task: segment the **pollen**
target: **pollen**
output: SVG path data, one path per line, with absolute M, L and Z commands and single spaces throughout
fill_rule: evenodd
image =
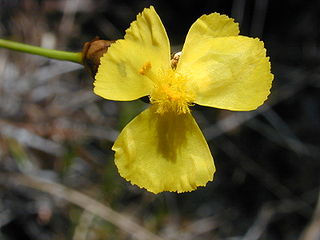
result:
M 190 91 L 187 90 L 186 86 L 187 78 L 175 72 L 174 70 L 170 69 L 169 71 L 164 73 L 160 74 L 158 79 L 155 82 L 155 86 L 150 96 L 150 102 L 156 106 L 156 113 L 162 114 L 168 112 L 173 112 L 177 114 L 183 114 L 190 113 L 190 109 L 189 106 L 191 106 L 194 99 L 194 94 Z
M 150 61 L 149 61 L 145 63 L 144 63 L 140 70 L 139 69 L 139 74 L 144 75 L 150 70 L 152 66 Z

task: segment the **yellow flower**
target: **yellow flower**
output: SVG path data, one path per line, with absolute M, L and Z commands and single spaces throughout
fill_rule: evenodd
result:
M 199 128 L 190 112 L 190 106 L 196 104 L 224 109 L 241 111 L 254 110 L 264 102 L 269 94 L 273 77 L 270 71 L 270 64 L 262 41 L 239 35 L 238 24 L 226 16 L 216 13 L 201 16 L 191 27 L 188 33 L 178 62 L 171 62 L 169 41 L 164 27 L 154 8 L 151 6 L 138 15 L 136 21 L 132 22 L 123 40 L 116 41 L 103 56 L 96 75 L 94 92 L 101 97 L 112 100 L 127 101 L 133 100 L 146 96 L 150 97 L 151 106 L 136 117 L 124 128 L 112 148 L 115 152 L 115 162 L 121 176 L 129 181 L 154 193 L 165 191 L 183 192 L 195 190 L 198 186 L 205 186 L 208 181 L 212 181 L 215 170 L 213 159 L 208 146 Z

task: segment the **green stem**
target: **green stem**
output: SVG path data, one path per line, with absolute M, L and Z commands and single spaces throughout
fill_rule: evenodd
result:
M 0 39 L 0 47 L 1 47 L 13 50 L 42 56 L 59 60 L 62 60 L 69 61 L 77 63 L 82 64 L 82 53 L 80 52 L 73 52 L 61 51 L 44 48 L 39 47 L 27 44 L 20 43 L 8 40 Z

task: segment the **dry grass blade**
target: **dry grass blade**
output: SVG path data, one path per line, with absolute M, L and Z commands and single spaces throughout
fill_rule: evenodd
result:
M 256 240 L 260 238 L 266 229 L 271 220 L 272 216 L 275 214 L 275 210 L 271 207 L 266 204 L 261 209 L 255 221 L 251 227 L 246 233 L 242 240 Z
M 84 210 L 84 211 L 81 216 L 78 224 L 74 231 L 73 240 L 86 240 L 87 238 L 88 233 L 91 226 L 91 222 L 93 221 L 95 216 L 92 214 Z
M 130 234 L 135 238 L 141 240 L 143 239 L 148 240 L 163 240 L 162 238 L 154 234 L 132 220 L 128 217 L 115 211 L 98 201 L 80 192 L 66 187 L 57 183 L 51 182 L 45 179 L 37 177 L 33 177 L 21 174 L 2 174 L 0 179 L 2 183 L 9 184 L 13 183 L 42 191 L 48 193 L 65 200 L 78 206 L 82 208 L 86 211 L 91 213 L 111 223 Z
M 7 137 L 15 139 L 22 144 L 23 144 L 29 147 L 42 151 L 56 156 L 60 156 L 64 153 L 64 149 L 62 146 L 55 142 L 41 137 L 23 128 L 20 128 L 5 122 L 5 121 L 0 120 L 0 135 L 3 135 Z
M 319 240 L 320 238 L 320 191 L 319 193 L 318 200 L 317 204 L 312 221 L 310 223 L 306 228 L 303 233 L 299 240 Z

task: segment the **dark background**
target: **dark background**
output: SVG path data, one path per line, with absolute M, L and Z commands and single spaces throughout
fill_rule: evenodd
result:
M 193 192 L 181 194 L 171 193 L 152 194 L 129 184 L 119 176 L 113 162 L 111 147 L 119 131 L 146 106 L 141 100 L 128 103 L 107 101 L 92 94 L 92 80 L 80 65 L 56 61 L 36 56 L 0 49 L 0 239 L 10 240 L 17 239 L 134 239 L 133 232 L 126 226 L 120 227 L 112 217 L 107 221 L 89 213 L 89 204 L 77 204 L 78 198 L 67 197 L 67 201 L 54 195 L 63 186 L 67 187 L 66 192 L 77 190 L 111 208 L 164 239 L 238 240 L 320 240 L 320 206 L 319 193 L 320 151 L 320 77 L 319 26 L 320 2 L 315 0 L 254 0 L 166 1 L 116 0 L 0 0 L 0 37 L 17 41 L 61 50 L 80 51 L 84 42 L 99 36 L 104 39 L 115 39 L 122 38 L 126 29 L 144 7 L 154 5 L 165 26 L 174 51 L 181 48 L 190 25 L 202 14 L 216 12 L 227 14 L 240 23 L 241 34 L 262 39 L 265 43 L 275 77 L 270 97 L 259 110 L 248 112 L 234 112 L 197 106 L 193 108 L 193 113 L 205 135 L 214 156 L 217 169 L 214 182 Z M 39 177 L 36 186 L 22 178 L 29 175 Z M 58 184 L 50 187 L 42 183 L 44 178 Z

